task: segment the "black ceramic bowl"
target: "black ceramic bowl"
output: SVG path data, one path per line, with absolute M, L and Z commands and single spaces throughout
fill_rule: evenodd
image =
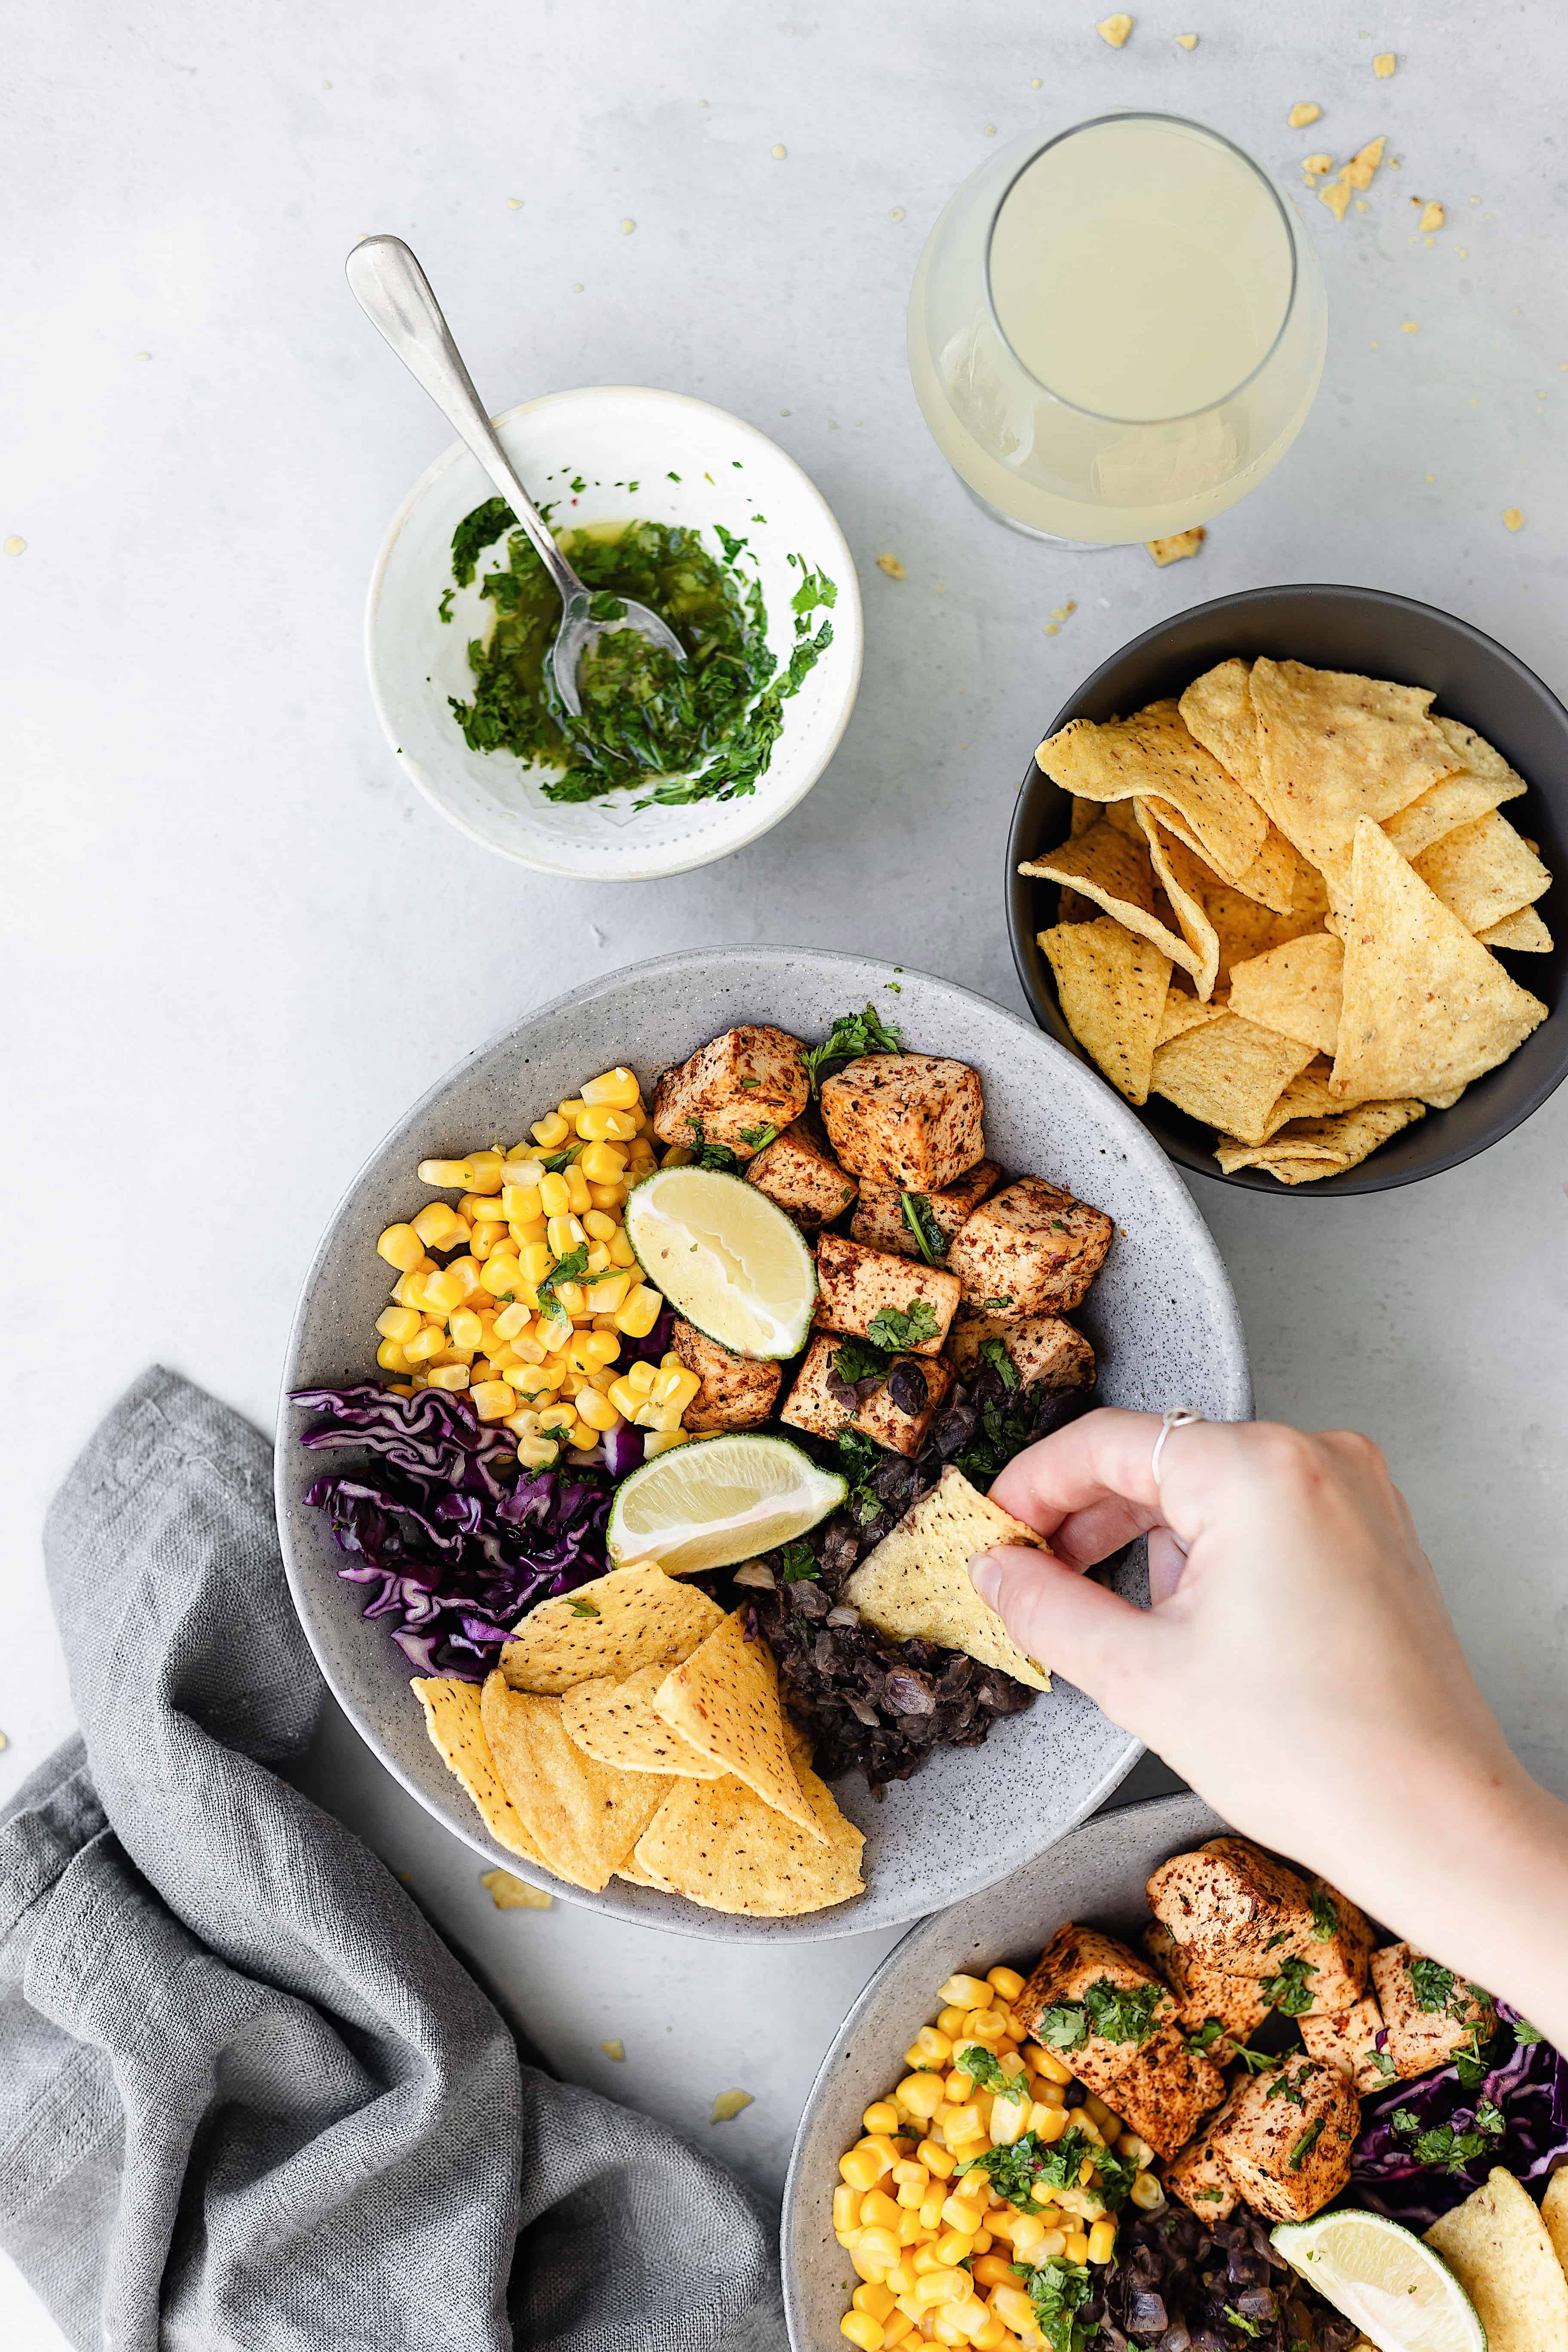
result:
M 1554 938 L 1552 952 L 1506 955 L 1510 974 L 1548 1005 L 1551 1013 L 1510 1059 L 1470 1086 L 1454 1108 L 1429 1114 L 1348 1172 L 1294 1189 L 1255 1169 L 1224 1175 L 1213 1155 L 1213 1131 L 1154 1095 L 1135 1113 L 1173 1160 L 1211 1179 L 1291 1199 L 1373 1192 L 1400 1186 L 1455 1166 L 1498 1140 L 1534 1111 L 1568 1074 L 1568 713 L 1531 669 L 1480 631 L 1435 608 L 1372 589 L 1305 583 L 1245 592 L 1194 608 L 1144 633 L 1100 667 L 1042 730 L 1042 738 L 1079 717 L 1102 721 L 1180 692 L 1200 673 L 1228 656 L 1286 658 L 1433 688 L 1438 709 L 1479 730 L 1528 782 L 1529 793 L 1505 804 L 1508 819 L 1534 842 L 1556 878 L 1537 907 Z M 1016 968 L 1036 1019 L 1084 1061 L 1089 1059 L 1067 1027 L 1037 933 L 1057 920 L 1058 886 L 1021 877 L 1018 866 L 1058 845 L 1069 830 L 1070 798 L 1030 758 L 1009 835 L 1005 887 L 1009 932 Z

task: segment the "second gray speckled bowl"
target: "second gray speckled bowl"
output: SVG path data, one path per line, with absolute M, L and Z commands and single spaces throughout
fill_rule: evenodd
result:
M 418 1102 L 352 1182 L 307 1277 L 286 1366 L 284 1390 L 363 1379 L 374 1361 L 374 1328 L 391 1279 L 374 1241 L 430 1197 L 415 1173 L 421 1159 L 460 1155 L 496 1138 L 509 1143 L 593 1073 L 625 1062 L 645 1080 L 737 1022 L 769 1022 L 816 1041 L 841 1013 L 873 1001 L 912 1047 L 968 1061 L 983 1078 L 987 1150 L 1010 1171 L 1040 1172 L 1113 1214 L 1119 1233 L 1079 1318 L 1098 1351 L 1103 1401 L 1144 1410 L 1185 1403 L 1213 1418 L 1245 1419 L 1252 1410 L 1247 1353 L 1235 1301 L 1215 1246 L 1178 1176 L 1110 1087 L 1028 1023 L 945 981 L 858 958 L 798 950 L 745 947 L 693 951 L 628 968 L 532 1013 L 462 1063 Z M 876 1802 L 858 1779 L 837 1784 L 838 1801 L 866 1834 L 864 1895 L 832 1910 L 774 1921 L 730 1916 L 615 1879 L 601 1895 L 563 1886 L 498 1846 L 427 1741 L 403 1655 L 379 1624 L 364 1622 L 322 1516 L 301 1502 L 322 1461 L 289 1441 L 300 1416 L 284 1402 L 277 1456 L 277 1508 L 290 1590 L 322 1671 L 355 1727 L 402 1784 L 485 1858 L 574 1901 L 647 1925 L 727 1941 L 827 1938 L 901 1923 L 990 1885 L 1055 1842 L 1103 1801 L 1135 1761 L 1140 1746 L 1067 1684 L 997 1727 L 981 1748 L 942 1748 L 921 1772 Z M 1143 1588 L 1142 1545 L 1118 1573 L 1123 1590 Z

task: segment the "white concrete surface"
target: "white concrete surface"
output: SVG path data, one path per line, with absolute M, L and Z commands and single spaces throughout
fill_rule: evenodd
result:
M 27 542 L 0 565 L 6 824 L 5 1443 L 0 1795 L 15 1788 L 71 1722 L 40 1570 L 37 1524 L 56 1477 L 121 1384 L 157 1356 L 269 1424 L 294 1290 L 339 1188 L 403 1106 L 479 1037 L 584 976 L 678 944 L 751 939 L 848 946 L 928 966 L 1019 1006 L 1002 924 L 1002 852 L 1017 776 L 1045 719 L 1091 666 L 1163 614 L 1255 582 L 1342 578 L 1429 598 L 1497 635 L 1563 691 L 1568 339 L 1562 310 L 1563 17 L 1547 0 L 1490 13 L 1451 0 L 1331 0 L 1289 22 L 1258 0 L 1150 5 L 1121 54 L 1098 40 L 1089 0 L 1023 10 L 996 0 L 552 5 L 284 0 L 260 12 L 151 0 L 127 16 L 73 0 L 16 0 L 9 18 L 0 536 Z M 844 749 L 804 807 L 733 862 L 668 884 L 618 888 L 542 884 L 468 845 L 410 792 L 384 751 L 364 691 L 358 626 L 367 570 L 388 516 L 446 435 L 348 298 L 342 257 L 368 230 L 405 233 L 422 256 L 493 404 L 574 383 L 650 383 L 693 392 L 752 418 L 802 460 L 855 545 L 868 609 L 867 677 Z M 1297 450 L 1191 563 L 1160 573 L 1142 551 L 1055 555 L 989 525 L 945 472 L 913 406 L 902 354 L 902 304 L 925 226 L 993 137 L 1130 102 L 1186 110 L 1229 132 L 1293 185 L 1299 156 L 1387 134 L 1397 161 L 1341 226 L 1308 203 L 1333 310 L 1328 375 Z M 1237 1279 L 1265 1412 L 1373 1431 L 1409 1493 L 1482 1680 L 1527 1762 L 1568 1792 L 1568 1383 L 1563 1375 L 1568 1092 L 1486 1158 L 1415 1190 L 1340 1203 L 1196 1190 Z M 328 1725 L 315 1780 L 400 1869 L 557 2063 L 707 2135 L 712 2093 L 742 2085 L 756 2102 L 711 2140 L 760 2181 L 777 2183 L 811 2068 L 878 1950 L 850 1940 L 773 1965 L 554 1911 L 495 1915 L 466 1854 L 402 1797 L 342 1727 Z M 60 2340 L 19 2280 L 0 2275 L 0 2338 L 23 2352 Z M 1441 199 L 1448 225 L 1425 246 L 1411 197 Z M 1324 108 L 1310 132 L 1285 127 L 1300 98 Z

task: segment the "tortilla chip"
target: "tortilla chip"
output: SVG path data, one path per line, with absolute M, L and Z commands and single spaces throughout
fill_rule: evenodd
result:
M 631 1884 L 666 1892 L 675 1892 L 667 1883 L 655 1877 L 637 1860 L 635 1853 L 617 1866 L 615 1875 Z
M 1145 542 L 1146 549 L 1159 567 L 1163 568 L 1171 562 L 1195 556 L 1207 536 L 1204 526 L 1195 526 L 1177 533 Z
M 1455 719 L 1432 713 L 1434 723 L 1444 735 L 1455 755 L 1456 766 L 1477 778 L 1508 783 L 1513 791 L 1523 792 L 1527 787 L 1502 755 L 1475 730 Z
M 948 1465 L 936 1486 L 922 1497 L 858 1565 L 843 1588 L 842 1596 L 876 1628 L 895 1641 L 919 1639 L 954 1648 L 1039 1690 L 1051 1688 L 1048 1674 L 1013 1642 L 996 1615 L 981 1599 L 969 1578 L 969 1562 L 976 1554 L 1001 1545 L 1026 1545 L 1047 1551 L 1044 1539 L 976 1491 L 960 1471 Z
M 1332 1064 L 1325 1057 L 1320 1056 L 1285 1087 L 1266 1121 L 1265 1140 L 1268 1140 L 1290 1121 L 1324 1118 L 1340 1113 L 1340 1107 L 1329 1091 L 1328 1081 Z
M 1094 922 L 1059 926 L 1039 934 L 1039 943 L 1052 967 L 1063 1014 L 1073 1034 L 1127 1099 L 1138 1105 L 1147 1100 L 1149 1073 L 1169 984 L 1172 962 L 1152 945 L 1103 916 Z
M 513 1807 L 496 1769 L 483 1728 L 479 1686 L 456 1679 L 415 1677 L 410 1684 L 423 1707 L 427 1733 L 437 1750 L 468 1792 L 489 1833 L 510 1851 L 543 1868 L 549 1865 Z
M 1335 1050 L 1340 1021 L 1343 950 L 1341 940 L 1325 932 L 1308 934 L 1230 968 L 1230 1009 L 1242 1017 L 1331 1055 Z
M 743 1606 L 721 1622 L 688 1660 L 667 1676 L 654 1698 L 657 1715 L 704 1755 L 749 1787 L 769 1806 L 820 1842 L 826 1837 L 803 1790 L 785 1748 L 776 1667 L 762 1634 L 747 1634 L 749 1610 Z
M 1190 969 L 1198 998 L 1205 1001 L 1212 995 L 1219 962 L 1218 937 L 1204 906 L 1204 885 L 1214 880 L 1210 870 L 1186 845 L 1163 829 L 1152 812 L 1162 804 L 1140 797 L 1132 804 L 1147 843 L 1152 868 L 1162 886 L 1186 943 L 1198 962 Z
M 653 1701 L 669 1669 L 660 1662 L 637 1669 L 622 1682 L 605 1677 L 578 1685 L 562 1698 L 563 1721 L 569 1736 L 585 1754 L 616 1769 L 712 1780 L 721 1777 L 724 1768 L 703 1756 L 655 1714 Z
M 1250 664 L 1235 657 L 1222 662 L 1193 681 L 1179 698 L 1179 712 L 1189 731 L 1253 798 L 1262 800 L 1263 785 L 1258 753 L 1257 721 L 1249 689 Z
M 1426 2241 L 1446 2260 L 1474 2304 L 1486 2332 L 1489 2352 L 1544 2352 L 1544 2347 L 1568 2345 L 1568 2284 L 1541 2211 L 1521 2183 L 1501 2168 L 1493 2168 L 1486 2184 L 1441 2218 L 1426 2232 Z
M 1380 820 L 1403 808 L 1458 765 L 1456 755 L 1446 736 L 1426 714 L 1433 696 L 1424 689 L 1259 657 L 1247 681 L 1258 728 L 1258 748 L 1265 805 L 1276 824 L 1310 862 L 1322 867 L 1326 857 L 1351 845 L 1360 816 Z
M 1226 1004 L 1212 1000 L 1206 1003 L 1200 1002 L 1195 996 L 1177 992 L 1173 987 L 1168 994 L 1156 1042 L 1156 1048 L 1172 1039 L 1220 1016 L 1228 1008 Z
M 1342 1023 L 1331 1087 L 1342 1105 L 1444 1094 L 1468 1083 L 1510 1056 L 1547 1014 L 1547 1007 L 1511 980 L 1501 965 L 1439 899 L 1369 818 L 1356 828 L 1353 865 L 1353 917 L 1346 927 Z M 1158 1089 L 1160 1057 L 1157 1052 L 1152 1083 Z
M 1260 1027 L 1227 1010 L 1221 1018 L 1156 1048 L 1151 1088 L 1192 1116 L 1244 1142 L 1258 1144 L 1267 1139 L 1269 1115 L 1284 1089 L 1313 1060 L 1314 1048 Z
M 530 1837 L 534 1840 L 548 1867 L 559 1876 L 592 1891 L 600 1891 L 630 1853 L 668 1791 L 668 1780 L 652 1774 L 616 1771 L 584 1755 L 567 1736 L 562 1718 L 562 1699 L 513 1690 L 499 1669 L 488 1675 L 481 1696 L 482 1722 L 496 1769 Z
M 647 1881 L 715 1910 L 754 1916 L 797 1916 L 844 1902 L 863 1891 L 860 1864 L 864 1837 L 841 1813 L 828 1790 L 806 1764 L 799 1768 L 800 1784 L 818 1832 L 810 1839 L 732 1775 L 712 1782 L 680 1782 L 671 1792 L 637 1844 L 635 1864 L 647 1874 Z
M 1227 885 L 1216 884 L 1204 891 L 1205 909 L 1215 931 L 1218 951 L 1215 988 L 1226 989 L 1233 966 L 1321 928 L 1324 918 L 1319 909 L 1302 910 L 1281 916 Z M 1304 865 L 1300 870 L 1316 883 L 1319 877 Z
M 500 1670 L 514 1688 L 556 1696 L 586 1680 L 606 1677 L 620 1681 L 645 1664 L 680 1664 L 722 1619 L 724 1612 L 702 1591 L 668 1575 L 653 1562 L 621 1567 L 561 1598 L 545 1601 L 523 1619 L 501 1651 Z
M 1522 780 L 1509 774 L 1508 778 L 1482 777 L 1461 772 L 1439 782 L 1385 821 L 1384 828 L 1396 847 L 1413 862 L 1429 848 L 1459 827 L 1468 825 L 1507 799 L 1518 796 L 1527 789 Z
M 1394 1102 L 1368 1103 L 1350 1111 L 1321 1117 L 1297 1118 L 1281 1126 L 1265 1144 L 1252 1148 L 1222 1137 L 1215 1155 L 1226 1173 L 1247 1165 L 1266 1169 L 1288 1185 L 1314 1181 L 1355 1166 L 1399 1131 L 1425 1116 L 1425 1106 L 1413 1098 Z
M 1200 959 L 1180 932 L 1172 928 L 1157 907 L 1157 895 L 1147 847 L 1130 813 L 1135 838 L 1130 839 L 1122 827 L 1102 817 L 1093 826 L 1043 858 L 1021 864 L 1019 873 L 1031 877 L 1057 880 L 1100 907 L 1125 929 L 1149 942 L 1161 954 L 1195 975 Z M 1065 888 L 1061 921 L 1069 919 Z
M 1568 2168 L 1560 2168 L 1550 2178 L 1542 2204 L 1542 2217 L 1560 2263 L 1568 2276 Z
M 1254 863 L 1267 838 L 1267 820 L 1258 805 L 1189 733 L 1173 699 L 1154 703 L 1130 719 L 1101 725 L 1077 719 L 1037 748 L 1037 762 L 1067 790 L 1108 803 L 1141 795 L 1155 797 L 1163 805 L 1154 812 L 1163 824 L 1165 807 L 1173 809 L 1209 864 L 1226 879 L 1234 880 Z
M 1550 952 L 1553 943 L 1551 932 L 1534 907 L 1527 906 L 1476 935 L 1489 949 L 1518 952 Z
M 1416 873 L 1473 933 L 1487 929 L 1542 895 L 1551 886 L 1551 873 L 1504 817 L 1493 811 L 1450 833 L 1412 861 Z

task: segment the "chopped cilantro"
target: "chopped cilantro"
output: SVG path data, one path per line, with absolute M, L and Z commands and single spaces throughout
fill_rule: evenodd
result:
M 840 1433 L 837 1441 L 842 1471 L 850 1483 L 847 1506 L 863 1526 L 878 1516 L 882 1506 L 870 1483 L 872 1475 L 886 1457 L 870 1439 L 851 1428 Z
M 900 1050 L 899 1029 L 883 1024 L 874 1005 L 868 1003 L 862 1013 L 837 1017 L 826 1042 L 805 1053 L 805 1061 L 812 1094 L 819 1095 L 823 1080 L 858 1057 L 877 1054 L 895 1054 Z
M 1037 2326 L 1051 2352 L 1084 2352 L 1087 2337 L 1085 2325 L 1078 2315 L 1094 2290 L 1088 2268 L 1055 2256 L 1044 2265 L 1017 2264 L 1032 2303 Z
M 1012 2098 L 1016 2088 L 1014 2081 L 1005 2071 L 995 2055 L 976 2042 L 961 2047 L 955 2054 L 954 2064 L 968 2074 L 974 2084 Z
M 937 1317 L 930 1303 L 922 1297 L 911 1297 L 903 1312 L 890 1307 L 880 1308 L 869 1322 L 868 1336 L 875 1345 L 893 1352 L 913 1349 L 920 1343 L 936 1338 L 940 1329 Z
M 740 1130 L 740 1139 L 752 1152 L 759 1153 L 776 1139 L 780 1131 L 777 1127 L 770 1124 L 762 1124 L 754 1128 Z
M 543 1160 L 542 1165 L 546 1172 L 560 1172 L 575 1160 L 586 1147 L 584 1142 L 579 1140 Z
M 584 1242 L 559 1259 L 534 1286 L 537 1297 L 542 1303 L 548 1297 L 554 1299 L 557 1284 L 569 1281 L 578 1281 L 587 1274 L 588 1244 Z
M 574 1599 L 571 1603 L 571 1611 L 574 1615 L 580 1618 L 599 1619 L 601 1612 L 598 1608 L 589 1601 Z
M 839 1340 L 831 1360 L 831 1368 L 847 1385 L 853 1386 L 861 1379 L 884 1378 L 890 1367 L 890 1357 L 889 1351 L 858 1337 L 847 1337 Z
M 1278 2062 L 1274 2054 L 1258 2051 L 1244 2045 L 1233 2043 L 1230 2055 L 1232 2060 L 1238 2060 L 1248 2074 L 1259 2074 L 1267 2071 Z
M 1037 2213 L 1051 2201 L 1049 2193 L 1036 2196 L 1037 2184 L 1043 2188 L 1049 2177 L 1047 2168 L 1047 2158 L 1055 2158 L 1056 2148 L 1047 2150 L 1034 2133 L 1026 2133 L 1014 2144 L 994 2146 L 972 2158 L 962 2159 L 957 2168 L 960 2176 L 977 2170 L 984 2172 L 996 2195 L 1023 2212 Z M 1063 2137 L 1083 2138 L 1075 2132 Z M 1064 2185 L 1065 2176 L 1055 2184 Z
M 1418 2117 L 1407 2107 L 1397 2108 L 1392 2119 L 1394 2130 L 1412 2139 L 1412 2153 L 1418 2165 L 1457 2176 L 1462 2174 L 1468 2164 L 1487 2152 L 1489 2137 L 1500 2137 L 1506 2129 L 1505 2118 L 1491 2102 L 1482 2101 L 1478 2108 L 1475 2129 L 1458 2132 L 1449 2124 L 1421 2129 Z
M 1130 1988 L 1114 1985 L 1103 1976 L 1087 1986 L 1080 2000 L 1054 2004 L 1040 2021 L 1039 2038 L 1050 2049 L 1065 2053 L 1081 2047 L 1090 2035 L 1123 2043 L 1142 2043 L 1154 2029 L 1155 2014 L 1166 1997 L 1164 1986 L 1152 1983 Z
M 797 630 L 805 625 L 809 614 L 819 607 L 833 608 L 837 600 L 837 584 L 824 573 L 805 569 L 803 559 L 803 581 L 791 601 L 796 619 Z
M 1430 1958 L 1415 1957 L 1407 1961 L 1407 1971 L 1417 2007 L 1425 2012 L 1448 2013 L 1461 2018 L 1468 2015 L 1468 2006 L 1461 1999 L 1457 2009 L 1453 2005 L 1458 1991 L 1458 1981 L 1453 1971 Z
M 1256 2338 L 1262 2333 L 1259 2324 L 1247 2317 L 1232 2304 L 1228 2303 L 1223 2306 L 1223 2316 L 1248 2337 Z
M 703 1121 L 696 1116 L 689 1116 L 687 1122 L 691 1137 L 690 1148 L 693 1153 L 694 1164 L 704 1170 L 730 1174 L 737 1172 L 741 1163 L 736 1154 L 722 1145 L 707 1139 Z
M 1365 2061 L 1373 2069 L 1385 2079 L 1393 2078 L 1396 2072 L 1394 2063 L 1385 2052 L 1373 2045 L 1364 2054 Z
M 1132 2159 L 1122 2157 L 1107 2146 L 1092 2150 L 1092 2158 L 1098 2179 L 1098 2192 L 1108 2211 L 1117 2211 L 1126 2201 L 1137 2175 L 1137 2168 Z
M 1324 2127 L 1326 2117 L 1320 2116 L 1310 2121 L 1289 2150 L 1288 2163 L 1289 2169 L 1299 2169 L 1320 2138 Z
M 979 1311 L 983 1313 L 1001 1311 L 1013 1304 L 1011 1295 L 1003 1294 L 980 1301 Z
M 1221 2019 L 1210 2015 L 1196 2032 L 1185 2038 L 1184 2046 L 1189 2053 L 1199 2054 L 1210 2052 L 1226 2032 Z
M 946 1255 L 946 1244 L 926 1195 L 905 1191 L 900 1193 L 903 1223 L 914 1239 L 921 1255 L 929 1265 L 937 1265 Z
M 1260 1998 L 1285 2016 L 1299 2017 L 1310 2010 L 1314 1995 L 1307 1979 L 1317 1973 L 1316 1966 L 1297 1954 L 1285 1958 L 1277 1975 L 1258 1979 Z
M 1513 2028 L 1516 2042 L 1521 2046 L 1536 2046 L 1546 2039 L 1543 2033 L 1521 2016 L 1515 2020 Z
M 456 592 L 454 586 L 448 586 L 442 593 L 437 604 L 438 617 L 443 624 L 450 625 L 454 616 L 451 608 L 452 601 Z
M 1315 1940 L 1331 1941 L 1338 1932 L 1339 1917 L 1335 1906 L 1321 1889 L 1313 1889 L 1310 1898 L 1312 1923 L 1312 1933 Z
M 1286 2097 L 1300 2108 L 1305 2109 L 1305 2099 L 1298 2081 L 1292 2080 L 1287 2069 L 1282 2067 L 1265 2095 L 1266 2102 L 1279 2097 Z
M 479 554 L 516 525 L 516 518 L 505 499 L 494 496 L 468 513 L 458 524 L 452 538 L 452 567 L 457 585 L 466 587 L 473 583 Z
M 1502 2112 L 1492 2100 L 1483 2098 L 1478 2102 L 1475 2117 L 1477 2127 L 1493 2136 L 1501 2137 L 1506 2133 L 1507 2122 Z
M 807 1543 L 798 1540 L 784 1545 L 779 1554 L 780 1573 L 786 1583 L 819 1580 L 820 1566 Z
M 980 1351 L 981 1359 L 995 1371 L 1008 1392 L 1016 1391 L 1020 1384 L 1018 1371 L 1002 1339 L 994 1336 L 982 1342 Z

